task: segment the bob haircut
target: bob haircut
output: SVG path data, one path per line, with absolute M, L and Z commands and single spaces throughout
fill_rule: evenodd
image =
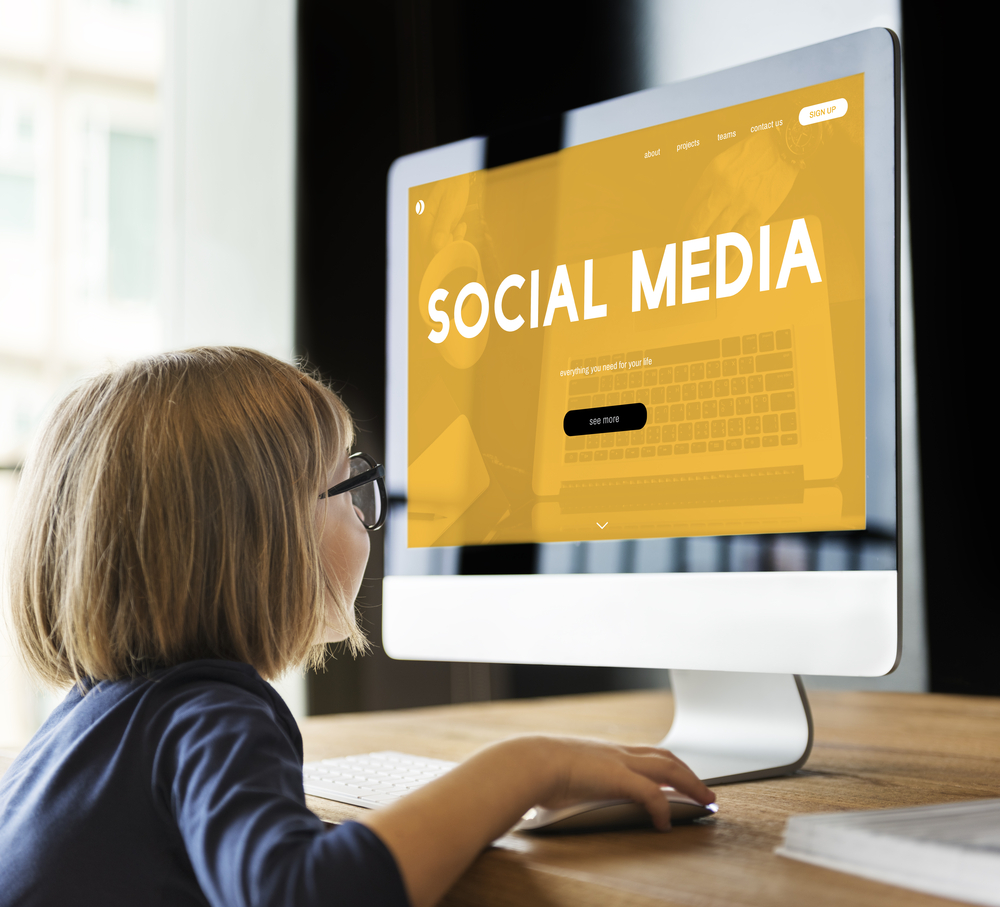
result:
M 271 680 L 295 663 L 322 663 L 323 647 L 317 644 L 326 625 L 328 600 L 353 652 L 366 646 L 343 587 L 322 566 L 315 508 L 329 471 L 348 452 L 353 440 L 353 425 L 345 406 L 333 392 L 297 368 L 252 349 L 216 347 L 169 353 L 135 361 L 86 381 L 63 399 L 42 429 L 21 476 L 11 552 L 10 601 L 14 630 L 26 663 L 44 682 L 59 685 L 135 677 L 192 659 L 217 658 L 247 662 Z

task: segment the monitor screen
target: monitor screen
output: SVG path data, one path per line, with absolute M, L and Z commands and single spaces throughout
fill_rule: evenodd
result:
M 739 588 L 738 575 L 767 574 L 750 581 L 757 597 L 786 597 L 779 573 L 877 573 L 897 610 L 895 130 L 878 119 L 893 102 L 894 64 L 865 50 L 838 56 L 829 46 L 871 43 L 887 33 L 874 31 L 812 48 L 812 67 L 800 65 L 805 51 L 566 114 L 559 149 L 494 167 L 416 160 L 405 185 L 391 183 L 390 216 L 405 243 L 404 259 L 390 257 L 390 323 L 399 346 L 390 358 L 390 536 L 386 573 L 397 577 L 456 574 L 468 549 L 520 545 L 515 573 L 535 575 L 518 593 L 542 601 L 555 589 L 543 577 L 603 576 L 676 607 L 677 574 L 704 574 L 686 607 L 704 610 Z M 672 106 L 687 115 L 657 120 L 657 92 L 664 113 Z M 478 150 L 480 165 L 489 163 L 488 140 Z

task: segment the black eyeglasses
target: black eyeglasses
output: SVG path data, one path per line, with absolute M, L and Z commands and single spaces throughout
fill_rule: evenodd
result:
M 320 500 L 347 492 L 351 493 L 352 501 L 364 526 L 369 530 L 377 530 L 384 524 L 387 508 L 387 498 L 384 480 L 385 472 L 384 467 L 367 454 L 358 451 L 349 458 L 350 478 L 319 495 Z

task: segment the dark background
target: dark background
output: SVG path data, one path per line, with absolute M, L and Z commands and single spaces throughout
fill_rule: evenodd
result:
M 569 16 L 562 5 L 461 3 L 450 0 L 333 4 L 325 0 L 298 0 L 297 347 L 339 390 L 358 422 L 360 447 L 381 460 L 384 454 L 385 217 L 387 169 L 397 156 L 474 135 L 547 135 L 560 112 L 645 87 L 637 2 L 577 2 Z M 943 124 L 968 92 L 967 76 L 951 64 L 974 52 L 965 26 L 947 20 L 930 4 L 904 4 L 902 37 L 908 133 L 903 140 L 908 155 L 928 630 L 933 691 L 1000 694 L 995 635 L 985 631 L 992 592 L 985 578 L 987 538 L 975 517 L 992 498 L 992 487 L 978 476 L 978 449 L 988 450 L 988 422 L 979 410 L 992 389 L 984 370 L 990 344 L 980 353 L 960 326 L 988 299 L 974 294 L 976 203 L 982 194 L 964 161 L 989 152 L 989 142 Z M 442 703 L 462 698 L 545 695 L 641 685 L 649 675 L 611 669 L 534 666 L 479 667 L 391 661 L 380 650 L 381 538 L 377 533 L 360 607 L 375 652 L 357 661 L 341 655 L 324 674 L 310 678 L 310 713 Z M 464 572 L 486 572 L 490 566 L 465 559 Z M 965 252 L 953 244 L 960 236 L 971 237 Z M 527 133 L 514 128 L 538 120 Z

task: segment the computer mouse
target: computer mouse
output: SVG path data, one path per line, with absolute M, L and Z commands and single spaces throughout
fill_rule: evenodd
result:
M 633 827 L 652 826 L 652 821 L 645 807 L 628 800 L 607 800 L 588 802 L 560 809 L 531 808 L 513 830 L 543 833 L 571 832 Z M 678 825 L 715 815 L 717 811 L 716 803 L 703 805 L 689 797 L 672 789 L 665 789 L 663 793 L 670 803 L 671 824 Z

